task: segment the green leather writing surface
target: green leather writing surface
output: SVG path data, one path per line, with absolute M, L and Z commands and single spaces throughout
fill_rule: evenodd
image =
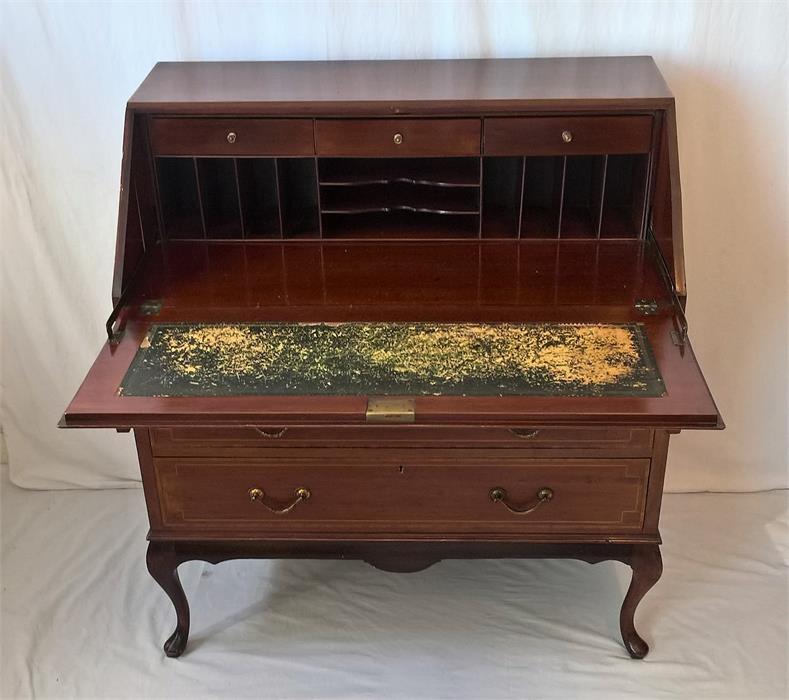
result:
M 130 367 L 120 390 L 126 396 L 330 395 L 478 395 L 659 396 L 665 391 L 642 327 L 637 324 L 510 324 L 367 323 L 310 324 L 271 323 L 267 324 L 153 324 Z

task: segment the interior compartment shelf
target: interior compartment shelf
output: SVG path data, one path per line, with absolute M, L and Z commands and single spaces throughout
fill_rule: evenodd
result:
M 412 184 L 405 182 L 397 182 L 386 185 L 362 185 L 354 187 L 324 187 L 321 191 L 321 207 L 323 213 L 355 213 L 408 211 L 418 213 L 473 215 L 479 213 L 479 191 L 475 188 L 447 188 Z
M 478 158 L 451 158 L 328 158 L 319 160 L 320 184 L 330 186 L 345 186 L 402 183 L 452 188 L 457 187 L 480 187 L 480 167 Z
M 342 213 L 336 214 L 326 213 L 323 218 L 323 237 L 330 239 L 431 239 L 476 238 L 478 234 L 478 216 L 460 215 L 450 215 L 404 211 L 393 211 L 389 212 L 371 212 L 350 214 Z

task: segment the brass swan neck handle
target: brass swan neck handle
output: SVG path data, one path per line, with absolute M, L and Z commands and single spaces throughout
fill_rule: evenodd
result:
M 260 503 L 265 508 L 274 514 L 284 514 L 290 511 L 301 502 L 310 498 L 311 494 L 310 490 L 305 487 L 297 487 L 294 492 L 295 499 L 288 503 L 282 504 L 267 498 L 265 492 L 261 489 L 257 487 L 249 488 L 248 495 L 251 501 Z
M 489 495 L 490 499 L 495 503 L 501 503 L 512 513 L 520 515 L 531 513 L 545 503 L 549 502 L 553 499 L 554 493 L 552 489 L 547 487 L 541 487 L 536 494 L 536 501 L 522 506 L 514 505 L 509 501 L 506 489 L 499 487 L 495 487 L 490 490 Z

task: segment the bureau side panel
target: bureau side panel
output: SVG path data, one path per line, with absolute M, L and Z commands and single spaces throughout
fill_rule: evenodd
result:
M 661 508 L 665 473 L 670 434 L 664 430 L 656 430 L 654 434 L 653 450 L 647 490 L 647 497 L 644 521 L 644 532 L 656 535 L 658 534 L 660 512 Z
M 162 527 L 163 520 L 156 475 L 151 448 L 150 430 L 136 428 L 134 433 L 146 504 L 151 529 L 158 529 Z

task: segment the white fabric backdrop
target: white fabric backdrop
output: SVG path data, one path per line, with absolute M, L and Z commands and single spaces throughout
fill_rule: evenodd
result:
M 139 479 L 130 436 L 106 432 L 56 431 L 56 422 L 103 341 L 103 320 L 108 316 L 124 103 L 157 60 L 412 58 L 574 55 L 653 54 L 677 98 L 689 292 L 689 318 L 693 344 L 729 428 L 724 432 L 685 433 L 673 442 L 667 479 L 668 490 L 753 490 L 787 486 L 787 150 L 787 10 L 780 2 L 682 3 L 348 2 L 290 3 L 182 3 L 2 4 L 2 94 L 0 195 L 2 199 L 2 414 L 14 484 L 34 488 L 135 486 Z

